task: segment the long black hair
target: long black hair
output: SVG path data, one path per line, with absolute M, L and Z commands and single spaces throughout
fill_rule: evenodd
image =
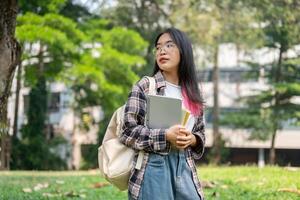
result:
M 155 41 L 155 47 L 160 37 L 164 34 L 168 33 L 178 48 L 180 53 L 180 61 L 178 69 L 179 85 L 182 87 L 183 99 L 187 101 L 187 106 L 191 111 L 196 109 L 198 111 L 197 114 L 201 114 L 203 110 L 203 103 L 204 103 L 202 95 L 199 89 L 197 80 L 193 52 L 191 43 L 185 33 L 175 28 L 169 28 L 164 31 L 158 35 Z M 153 75 L 157 73 L 160 69 L 156 61 L 155 62 L 154 70 Z

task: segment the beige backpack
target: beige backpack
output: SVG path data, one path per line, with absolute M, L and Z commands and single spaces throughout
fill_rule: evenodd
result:
M 125 104 L 115 111 L 110 121 L 105 134 L 102 144 L 98 149 L 98 161 L 100 170 L 105 179 L 121 190 L 124 190 L 128 188 L 128 184 L 130 173 L 132 168 L 135 151 L 121 143 L 119 140 L 120 133 L 123 125 L 123 120 L 125 108 Z M 150 83 L 149 88 L 149 94 L 156 94 L 155 89 L 155 79 L 152 77 L 147 77 Z M 142 163 L 144 152 L 140 150 L 138 157 L 135 168 L 140 169 Z

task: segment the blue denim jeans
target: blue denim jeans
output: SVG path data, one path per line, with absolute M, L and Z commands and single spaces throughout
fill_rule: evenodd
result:
M 176 150 L 172 150 L 168 155 L 164 156 L 157 154 L 153 153 L 149 155 L 149 159 L 147 164 L 143 181 L 139 196 L 139 200 L 197 200 L 201 199 L 197 192 L 197 191 L 192 179 L 192 174 L 191 170 L 186 161 L 185 155 L 183 151 Z

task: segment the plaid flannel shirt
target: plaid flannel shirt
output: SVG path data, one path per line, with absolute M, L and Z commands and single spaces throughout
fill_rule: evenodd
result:
M 120 137 L 120 141 L 127 146 L 137 151 L 136 154 L 133 166 L 135 166 L 138 154 L 138 151 L 143 150 L 144 154 L 142 165 L 140 170 L 132 168 L 128 187 L 129 193 L 133 199 L 138 199 L 139 194 L 141 187 L 145 170 L 150 153 L 154 152 L 163 155 L 167 155 L 171 148 L 170 144 L 166 139 L 165 133 L 166 129 L 149 129 L 144 124 L 146 112 L 146 98 L 145 94 L 147 94 L 149 89 L 149 83 L 148 79 L 144 77 L 133 86 L 128 98 L 125 109 L 124 124 L 122 128 L 122 132 Z M 196 137 L 198 145 L 194 148 L 189 147 L 185 149 L 186 160 L 192 172 L 193 181 L 201 198 L 204 199 L 202 187 L 198 178 L 196 169 L 194 159 L 200 159 L 204 151 L 205 138 L 204 129 L 203 115 L 195 117 L 195 123 L 192 132 Z M 164 95 L 164 92 L 166 85 L 164 78 L 160 70 L 154 76 L 156 84 L 156 90 L 158 95 Z

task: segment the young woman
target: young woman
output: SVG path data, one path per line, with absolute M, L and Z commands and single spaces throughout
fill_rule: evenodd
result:
M 182 99 L 183 107 L 191 113 L 188 123 L 188 127 L 184 127 L 180 125 L 174 125 L 167 129 L 150 129 L 144 125 L 146 110 L 146 95 L 149 89 L 149 82 L 147 78 L 143 78 L 133 86 L 126 105 L 125 112 L 124 124 L 120 140 L 126 145 L 138 151 L 142 150 L 145 152 L 142 164 L 141 169 L 132 168 L 129 184 L 128 193 L 129 199 L 158 200 L 189 200 L 204 199 L 202 188 L 197 176 L 194 159 L 200 159 L 204 151 L 205 139 L 203 117 L 203 100 L 197 84 L 192 47 L 190 42 L 185 34 L 179 30 L 174 28 L 170 28 L 157 36 L 154 52 L 155 56 L 154 76 L 156 84 L 156 90 L 157 94 Z M 137 155 L 134 162 L 136 163 Z

